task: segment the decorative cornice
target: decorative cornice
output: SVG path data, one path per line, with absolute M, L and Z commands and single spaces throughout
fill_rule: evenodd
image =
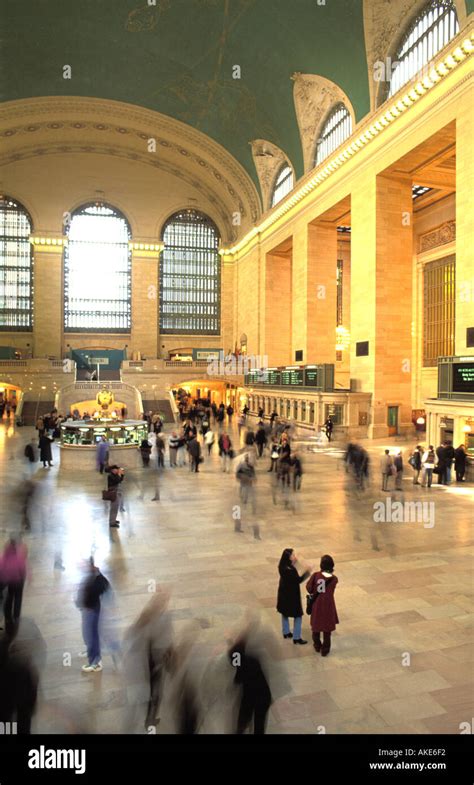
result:
M 419 241 L 419 253 L 430 250 L 435 247 L 449 243 L 454 241 L 456 236 L 456 222 L 453 220 L 444 223 L 432 230 L 420 236 Z
M 35 251 L 61 254 L 65 246 L 68 245 L 68 239 L 65 237 L 57 235 L 41 236 L 31 235 L 29 239 L 31 245 L 34 247 Z

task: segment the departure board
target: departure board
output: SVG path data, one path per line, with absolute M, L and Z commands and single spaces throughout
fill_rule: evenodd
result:
M 304 385 L 304 369 L 282 369 L 281 374 L 281 384 L 285 386 L 299 387 Z
M 275 369 L 266 369 L 263 373 L 263 378 L 262 383 L 266 385 L 276 386 L 281 384 L 281 374 L 279 370 Z
M 474 363 L 453 363 L 452 367 L 453 369 L 453 381 L 452 388 L 453 392 L 468 393 L 474 393 Z
M 250 386 L 296 388 L 310 388 L 314 390 L 331 391 L 334 389 L 334 365 L 323 364 L 307 368 L 303 366 L 291 368 L 282 367 L 278 368 L 268 368 L 260 370 L 249 370 L 244 378 L 245 384 Z
M 316 387 L 320 386 L 320 376 L 319 372 L 317 368 L 305 368 L 305 386 L 312 387 Z

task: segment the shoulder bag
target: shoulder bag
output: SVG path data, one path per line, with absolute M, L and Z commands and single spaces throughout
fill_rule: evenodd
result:
M 115 501 L 117 497 L 117 492 L 116 488 L 109 488 L 111 489 L 106 489 L 102 491 L 102 499 L 105 501 Z

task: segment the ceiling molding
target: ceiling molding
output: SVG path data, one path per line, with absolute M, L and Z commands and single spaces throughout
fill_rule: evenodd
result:
M 61 153 L 76 152 L 118 155 L 166 170 L 202 191 L 212 195 L 211 202 L 221 204 L 221 213 L 227 213 L 226 224 L 232 227 L 230 233 L 236 237 L 250 228 L 261 216 L 261 205 L 256 187 L 242 166 L 220 145 L 201 132 L 185 124 L 154 111 L 115 101 L 77 97 L 71 98 L 48 98 L 25 99 L 4 103 L 0 108 L 0 133 L 4 162 L 17 160 L 21 157 L 45 154 L 41 151 Z M 233 226 L 232 213 L 241 213 L 241 225 Z M 155 140 L 156 152 L 148 152 L 149 139 Z M 26 138 L 35 139 L 36 145 L 25 144 Z

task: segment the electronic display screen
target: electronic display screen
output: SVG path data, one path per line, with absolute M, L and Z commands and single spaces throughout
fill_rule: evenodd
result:
M 453 363 L 452 368 L 452 391 L 462 393 L 474 393 L 474 362 L 468 362 L 466 363 Z
M 304 385 L 304 369 L 285 369 L 281 371 L 281 384 L 295 387 Z
M 316 387 L 320 386 L 319 381 L 319 373 L 317 368 L 311 369 L 305 368 L 305 385 L 311 387 Z

